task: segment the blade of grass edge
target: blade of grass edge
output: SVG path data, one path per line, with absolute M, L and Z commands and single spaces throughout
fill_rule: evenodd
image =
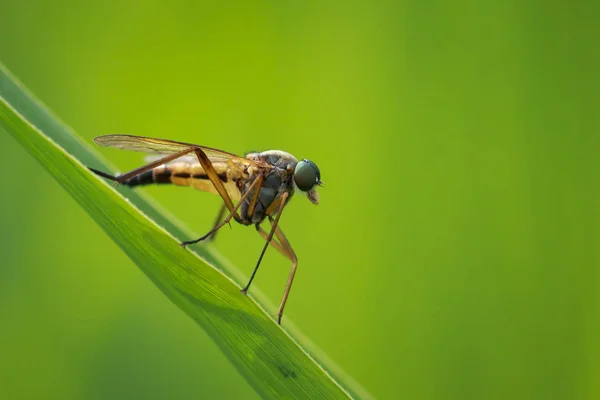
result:
M 0 121 L 5 130 L 13 135 L 89 213 L 119 246 L 171 300 L 196 320 L 222 348 L 255 389 L 262 395 L 269 398 L 293 397 L 328 398 L 346 398 L 345 393 L 307 358 L 298 352 L 299 348 L 285 337 L 271 319 L 267 317 L 255 303 L 241 295 L 237 287 L 222 274 L 203 263 L 190 252 L 180 248 L 170 235 L 146 218 L 107 185 L 91 175 L 86 169 L 28 124 L 2 100 L 0 100 Z
M 4 68 L 0 68 L 0 95 L 5 96 L 8 92 L 8 97 L 12 97 L 12 100 L 17 99 L 16 103 L 23 109 L 29 110 L 30 117 L 34 115 L 36 122 L 35 126 L 45 126 L 46 129 L 55 133 L 54 137 L 60 137 L 62 144 L 65 143 L 70 146 L 72 151 L 78 153 L 78 156 L 82 154 L 85 159 L 87 164 L 100 168 L 108 169 L 104 162 L 75 137 L 71 135 L 67 128 L 59 122 L 46 110 L 10 76 Z M 128 196 L 133 203 L 139 206 L 141 204 L 144 212 L 151 215 L 153 219 L 159 221 L 160 225 L 165 227 L 169 231 L 175 234 L 179 237 L 185 237 L 189 236 L 189 232 L 185 233 L 186 231 L 170 221 L 169 217 L 165 217 L 161 210 L 157 210 L 151 205 L 144 204 L 148 199 L 137 198 L 135 193 L 127 192 Z M 247 379 L 256 387 L 256 383 L 253 383 L 253 377 L 249 376 L 257 371 L 245 371 L 243 366 L 238 365 L 240 359 L 234 360 L 232 356 L 232 348 L 225 348 L 219 337 L 215 337 L 213 332 L 212 337 Z M 223 258 L 210 249 L 201 247 L 200 252 L 203 257 L 216 264 L 221 264 L 221 268 L 230 274 L 240 276 L 239 272 L 232 274 L 231 268 L 223 268 Z M 349 378 L 345 377 L 341 371 L 337 370 L 334 374 L 339 377 L 342 376 L 347 385 L 350 380 L 350 393 L 356 397 L 366 398 L 372 397 Z M 172 298 L 178 295 L 169 294 L 166 289 L 157 283 L 158 286 L 177 304 L 195 319 L 198 320 L 196 316 L 192 315 L 196 310 L 187 310 Z M 276 369 L 278 373 L 289 376 L 291 372 L 298 377 L 297 373 L 290 369 L 287 374 L 282 372 L 282 365 L 278 365 Z M 59 179 L 61 170 L 55 170 L 50 172 L 65 186 L 67 184 Z M 263 384 L 259 383 L 258 392 L 264 395 L 269 395 L 264 390 Z M 124 248 L 130 257 L 135 260 L 135 255 L 130 254 L 130 249 Z M 200 323 L 205 329 L 211 333 L 204 323 Z M 84 168 L 83 176 L 90 175 Z M 328 366 L 328 370 L 331 365 L 331 361 L 325 361 Z M 306 338 L 302 338 L 303 343 L 309 342 Z M 23 140 L 26 136 L 22 135 L 19 140 Z M 13 108 L 5 103 L 7 109 Z M 154 278 L 149 275 L 150 278 L 156 282 Z M 63 132 L 62 136 L 57 134 Z M 315 348 L 309 344 L 308 347 Z M 320 354 L 321 359 L 325 358 Z M 278 349 L 272 349 L 274 352 Z M 262 376 L 259 380 L 264 379 Z M 301 353 L 306 357 L 305 353 Z M 65 136 L 64 132 L 68 133 Z M 66 177 L 62 176 L 63 180 Z M 270 371 L 273 372 L 273 367 Z M 295 336 L 302 336 L 298 334 Z

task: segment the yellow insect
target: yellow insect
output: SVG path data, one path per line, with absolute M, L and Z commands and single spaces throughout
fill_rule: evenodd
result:
M 94 169 L 90 170 L 103 177 L 132 187 L 150 184 L 173 184 L 183 186 L 190 186 L 220 195 L 224 202 L 219 213 L 214 227 L 206 234 L 198 239 L 182 242 L 182 246 L 196 243 L 214 237 L 217 231 L 233 219 L 243 225 L 254 225 L 259 233 L 266 241 L 255 267 L 247 284 L 241 291 L 246 294 L 254 278 L 268 245 L 272 246 L 292 262 L 292 266 L 278 312 L 278 323 L 280 324 L 299 260 L 279 225 L 279 220 L 284 208 L 294 194 L 296 188 L 305 195 L 314 204 L 318 204 L 318 195 L 314 187 L 322 185 L 319 169 L 315 163 L 306 159 L 299 161 L 289 153 L 277 150 L 250 153 L 243 157 L 216 149 L 183 142 L 129 135 L 106 135 L 93 139 L 98 145 L 161 155 L 142 167 L 116 177 Z M 272 229 L 267 233 L 260 225 L 268 217 Z M 230 212 L 222 219 L 226 211 Z

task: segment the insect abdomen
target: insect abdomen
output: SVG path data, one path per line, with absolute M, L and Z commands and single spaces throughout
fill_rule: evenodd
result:
M 130 179 L 126 182 L 124 184 L 131 187 L 140 186 L 151 184 L 169 184 L 173 183 L 171 179 L 172 173 L 168 168 L 160 167 L 157 169 L 155 169 L 144 172 Z
M 199 180 L 204 180 L 208 181 L 208 176 L 203 172 L 193 171 L 185 165 L 174 165 L 173 167 L 167 166 L 161 166 L 151 170 L 142 173 L 130 179 L 125 184 L 131 187 L 140 186 L 151 184 L 173 184 L 181 186 L 194 186 L 194 181 Z M 226 181 L 226 176 L 220 177 L 221 179 Z
M 141 186 L 151 184 L 172 184 L 180 186 L 190 186 L 200 190 L 213 193 L 218 194 L 213 184 L 206 173 L 199 164 L 179 164 L 178 163 L 161 166 L 149 171 L 144 172 L 128 180 L 124 184 L 131 187 Z M 235 180 L 230 179 L 225 169 L 222 165 L 213 164 L 218 177 L 223 184 L 230 197 L 235 201 L 241 196 Z

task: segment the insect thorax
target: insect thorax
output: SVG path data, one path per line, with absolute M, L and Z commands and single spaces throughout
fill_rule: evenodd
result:
M 271 168 L 259 169 L 252 171 L 241 189 L 242 197 L 259 175 L 263 175 L 263 181 L 259 192 L 257 201 L 252 215 L 248 215 L 248 208 L 254 196 L 254 188 L 244 202 L 241 207 L 240 216 L 243 224 L 249 225 L 262 222 L 267 216 L 266 211 L 280 193 L 289 192 L 288 202 L 292 196 L 294 191 L 293 178 L 293 173 L 289 173 L 289 168 L 293 169 L 297 163 L 297 159 L 290 154 L 282 151 L 274 150 L 258 153 L 250 153 L 246 157 L 255 161 L 261 161 L 271 166 Z M 272 214 L 276 212 L 278 210 L 273 210 Z

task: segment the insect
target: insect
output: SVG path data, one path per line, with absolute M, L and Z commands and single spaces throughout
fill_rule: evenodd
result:
M 96 174 L 113 181 L 132 187 L 150 184 L 171 184 L 191 187 L 220 195 L 224 203 L 221 207 L 213 228 L 201 238 L 180 243 L 183 247 L 205 240 L 214 238 L 217 231 L 233 219 L 242 225 L 253 225 L 266 242 L 247 284 L 240 292 L 246 294 L 256 274 L 268 246 L 272 246 L 291 261 L 292 265 L 279 308 L 277 321 L 280 324 L 298 264 L 298 259 L 288 240 L 279 226 L 279 221 L 285 207 L 294 194 L 296 188 L 314 204 L 318 204 L 319 200 L 315 187 L 323 185 L 317 165 L 312 161 L 305 159 L 299 161 L 289 153 L 277 150 L 250 153 L 243 157 L 215 149 L 194 144 L 147 137 L 128 135 L 107 135 L 94 138 L 97 145 L 155 154 L 150 162 L 141 167 L 121 175 L 115 176 L 90 168 Z M 269 219 L 270 229 L 268 233 L 261 226 L 265 219 Z

